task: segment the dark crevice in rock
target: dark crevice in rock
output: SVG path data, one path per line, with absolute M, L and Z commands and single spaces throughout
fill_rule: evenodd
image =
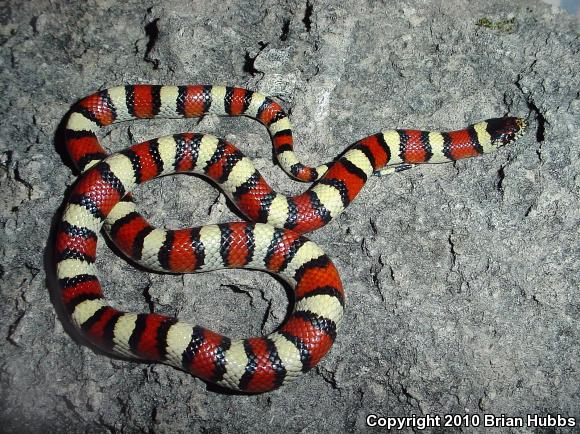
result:
M 19 314 L 15 321 L 9 326 L 8 334 L 6 338 L 7 341 L 11 344 L 17 347 L 18 347 L 22 346 L 15 340 L 13 336 L 20 322 L 24 316 L 25 312 L 23 311 L 19 313 Z
M 452 259 L 452 269 L 455 268 L 457 259 L 457 255 L 452 237 L 453 237 L 453 231 L 448 237 L 448 242 Z
M 251 57 L 250 52 L 246 51 L 244 59 L 244 62 L 243 71 L 252 75 L 252 76 L 256 74 L 261 72 L 254 67 L 254 62 L 257 56 Z
M 128 406 L 129 404 L 127 400 L 120 397 L 117 397 L 116 400 L 119 406 L 119 408 L 120 412 L 123 416 L 128 417 Z
M 13 175 L 13 179 L 17 182 L 21 184 L 26 187 L 28 195 L 29 200 L 30 199 L 33 189 L 33 185 L 28 182 L 21 177 L 19 170 L 18 163 L 17 163 L 14 168 Z
M 154 48 L 159 36 L 159 31 L 158 24 L 159 18 L 156 18 L 147 24 L 144 28 L 148 41 L 146 47 L 145 53 L 143 59 L 148 63 L 152 64 L 155 71 L 159 68 L 159 60 L 151 58 L 150 54 Z
M 264 43 L 263 41 L 259 41 L 258 43 L 260 47 L 258 53 L 252 57 L 249 51 L 245 51 L 243 71 L 252 75 L 253 76 L 257 74 L 263 74 L 263 72 L 255 68 L 255 60 L 268 45 L 268 43 Z
M 375 219 L 371 217 L 369 220 L 370 227 L 374 235 L 377 235 L 379 231 L 378 232 L 378 228 Z
M 39 33 L 38 26 L 38 16 L 33 16 L 30 21 L 30 25 L 33 31 L 33 35 L 34 33 L 35 35 Z
M 502 166 L 498 169 L 497 174 L 498 180 L 496 188 L 498 192 L 499 192 L 503 195 L 504 190 L 503 189 L 503 182 L 505 178 L 505 173 L 504 166 Z
M 327 383 L 335 390 L 340 390 L 340 388 L 337 383 L 334 372 L 324 368 L 322 366 L 318 365 L 317 367 L 316 365 L 316 370 L 317 374 L 321 376 L 323 380 Z
M 286 41 L 288 38 L 290 27 L 290 19 L 286 19 L 283 21 L 282 32 L 279 38 L 281 42 L 282 41 Z
M 6 169 L 4 170 L 8 171 L 8 169 L 12 163 L 13 159 L 13 151 L 9 150 L 6 151 L 2 153 L 2 158 L 0 158 L 0 167 Z
M 531 301 L 536 306 L 540 306 L 542 305 L 541 301 L 537 298 L 535 294 L 529 294 L 526 288 L 520 287 L 519 288 L 519 292 L 522 298 L 526 300 L 527 301 Z
M 384 304 L 386 301 L 385 297 L 381 290 L 381 284 L 379 276 L 380 268 L 376 267 L 372 267 L 375 268 L 371 270 L 371 276 L 374 288 L 375 287 L 376 288 L 379 295 L 381 299 L 381 302 Z
M 143 293 L 142 293 L 145 299 L 149 309 L 150 314 L 155 312 L 155 305 L 153 301 L 152 297 L 149 291 L 150 291 L 150 286 L 148 286 L 144 288 Z
M 250 299 L 250 305 L 252 306 L 254 305 L 253 301 L 253 297 L 251 292 L 243 289 L 238 286 L 239 285 L 229 284 L 222 284 L 221 287 L 224 287 L 229 289 L 234 293 L 239 294 L 243 294 L 249 297 Z
M 526 104 L 531 113 L 533 113 L 535 118 L 537 122 L 537 127 L 535 137 L 536 141 L 540 144 L 536 152 L 538 158 L 542 163 L 542 145 L 545 139 L 545 130 L 546 124 L 549 124 L 539 107 L 536 104 L 531 94 L 526 93 L 522 87 L 521 82 L 521 76 L 518 76 L 515 84 L 519 91 L 525 96 L 526 100 Z
M 78 410 L 74 403 L 67 397 L 69 396 L 61 395 L 60 397 L 69 411 L 71 411 L 73 414 L 78 413 Z
M 313 7 L 312 3 L 309 2 L 311 1 L 307 1 L 303 19 L 302 20 L 303 23 L 307 32 L 310 32 L 312 23 L 311 19 L 313 11 Z
M 536 141 L 541 144 L 545 138 L 545 125 L 547 122 L 544 116 L 531 98 L 527 101 L 527 105 L 531 112 L 535 114 L 538 125 L 536 132 Z
M 269 317 L 270 317 L 272 305 L 272 300 L 266 299 L 265 294 L 262 290 L 261 293 L 262 297 L 267 303 L 267 307 L 262 319 L 260 327 L 260 330 L 264 331 L 266 329 L 266 325 Z
M 262 318 L 260 328 L 261 330 L 265 330 L 266 324 L 270 316 L 272 307 L 272 300 L 268 299 L 264 291 L 260 290 L 261 297 L 267 304 L 266 310 Z M 252 292 L 243 289 L 236 285 L 230 284 L 222 284 L 221 286 L 229 289 L 233 292 L 239 294 L 244 294 L 250 298 L 250 306 L 254 307 L 255 305 L 254 298 Z

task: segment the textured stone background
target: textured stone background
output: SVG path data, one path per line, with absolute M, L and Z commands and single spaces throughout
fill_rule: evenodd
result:
M 164 1 L 5 1 L 0 10 L 0 65 L 1 71 L 0 164 L 0 432 L 108 432 L 275 431 L 308 432 L 365 430 L 364 419 L 369 412 L 394 416 L 455 413 L 502 414 L 559 413 L 580 419 L 579 228 L 580 152 L 580 44 L 577 20 L 536 1 L 310 1 Z M 114 359 L 91 350 L 70 334 L 54 309 L 50 238 L 51 224 L 74 177 L 60 149 L 58 126 L 73 101 L 106 86 L 140 83 L 208 83 L 246 86 L 277 97 L 291 113 L 299 153 L 308 164 L 328 161 L 354 140 L 387 128 L 455 129 L 481 119 L 506 114 L 530 116 L 530 132 L 516 144 L 493 155 L 439 166 L 426 166 L 389 177 L 371 179 L 357 200 L 338 220 L 309 236 L 327 251 L 340 269 L 349 295 L 346 316 L 332 351 L 312 373 L 279 391 L 254 397 L 221 394 L 197 379 L 167 366 Z M 288 301 L 281 285 L 263 273 L 229 270 L 190 277 L 138 272 L 101 242 L 98 264 L 108 296 L 122 308 L 171 314 L 237 337 L 272 331 L 284 318 Z M 275 188 L 292 194 L 305 189 L 272 166 L 268 132 L 254 120 L 207 117 L 202 120 L 158 120 L 120 124 L 104 132 L 103 141 L 112 151 L 151 137 L 188 130 L 214 133 L 240 145 Z M 178 176 L 152 182 L 137 191 L 137 202 L 154 223 L 174 228 L 236 219 L 220 193 L 199 178 Z M 506 24 L 499 29 L 476 25 L 481 17 Z

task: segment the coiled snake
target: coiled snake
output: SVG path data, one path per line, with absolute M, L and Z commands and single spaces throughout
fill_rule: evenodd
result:
M 301 235 L 324 226 L 350 205 L 372 173 L 387 172 L 421 163 L 439 163 L 480 155 L 512 142 L 522 134 L 526 124 L 522 118 L 507 117 L 487 120 L 454 132 L 430 132 L 404 129 L 384 131 L 355 142 L 334 162 L 314 168 L 303 165 L 293 151 L 292 132 L 288 117 L 279 104 L 264 95 L 241 88 L 218 86 L 171 86 L 134 85 L 109 88 L 82 99 L 72 108 L 66 127 L 66 147 L 77 168 L 84 173 L 73 189 L 58 226 L 56 240 L 57 274 L 61 288 L 61 299 L 74 325 L 95 345 L 114 354 L 166 363 L 187 371 L 207 381 L 233 389 L 251 393 L 273 390 L 313 367 L 330 349 L 343 313 L 345 294 L 336 268 L 319 246 Z M 234 340 L 198 326 L 194 326 L 160 314 L 123 312 L 107 305 L 95 271 L 97 235 L 103 225 L 114 243 L 128 256 L 143 266 L 156 271 L 181 273 L 230 268 L 248 268 L 261 269 L 281 276 L 294 288 L 295 302 L 293 312 L 276 331 L 264 337 Z M 317 181 L 302 194 L 290 198 L 273 191 L 247 158 L 232 144 L 210 135 L 185 133 L 149 140 L 109 156 L 98 142 L 97 133 L 102 126 L 139 118 L 199 117 L 209 113 L 231 116 L 245 115 L 260 121 L 270 132 L 278 162 L 290 176 L 303 181 Z M 214 180 L 251 222 L 236 222 L 177 230 L 153 228 L 137 211 L 128 193 L 137 185 L 157 177 L 179 172 L 197 173 Z

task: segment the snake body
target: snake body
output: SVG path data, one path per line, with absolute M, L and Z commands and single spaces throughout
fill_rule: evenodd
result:
M 479 122 L 459 131 L 431 132 L 404 129 L 383 131 L 354 142 L 336 161 L 316 167 L 303 165 L 294 152 L 290 121 L 280 105 L 267 96 L 241 88 L 218 86 L 168 86 L 134 85 L 107 89 L 82 99 L 72 109 L 66 128 L 66 145 L 75 165 L 84 174 L 71 193 L 57 232 L 57 273 L 62 289 L 62 301 L 73 322 L 91 342 L 112 353 L 163 362 L 185 370 L 207 381 L 245 392 L 261 392 L 274 389 L 313 367 L 330 349 L 342 316 L 345 298 L 341 281 L 335 267 L 319 246 L 301 235 L 322 227 L 342 212 L 353 201 L 371 174 L 410 164 L 446 162 L 490 152 L 517 139 L 526 127 L 524 119 L 507 117 Z M 103 225 L 113 241 L 124 253 L 149 269 L 167 272 L 207 271 L 222 268 L 256 268 L 280 275 L 295 289 L 294 311 L 279 329 L 268 336 L 234 341 L 209 330 L 157 314 L 139 314 L 120 312 L 107 304 L 95 272 L 97 234 Z M 210 135 L 185 133 L 149 140 L 109 156 L 99 143 L 97 135 L 100 127 L 127 120 L 158 117 L 198 117 L 208 113 L 233 116 L 247 115 L 263 123 L 271 133 L 277 161 L 290 176 L 303 181 L 316 181 L 304 193 L 291 197 L 274 192 L 244 154 L 231 143 Z M 238 222 L 176 230 L 155 229 L 136 210 L 128 193 L 137 185 L 159 176 L 178 172 L 198 173 L 215 181 L 252 223 Z

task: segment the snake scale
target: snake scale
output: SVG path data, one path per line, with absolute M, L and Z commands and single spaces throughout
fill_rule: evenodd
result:
M 382 131 L 355 142 L 331 163 L 310 167 L 301 163 L 294 152 L 291 125 L 287 115 L 279 104 L 265 95 L 241 88 L 203 85 L 176 86 L 128 85 L 102 90 L 79 101 L 72 107 L 65 129 L 67 151 L 82 175 L 74 186 L 62 214 L 56 234 L 56 265 L 62 303 L 72 322 L 91 343 L 112 354 L 161 362 L 183 369 L 204 380 L 235 390 L 251 393 L 270 391 L 296 378 L 316 365 L 332 346 L 343 314 L 345 294 L 337 269 L 320 247 L 302 235 L 326 225 L 350 204 L 372 174 L 389 172 L 421 163 L 441 163 L 488 153 L 517 139 L 524 131 L 526 123 L 522 118 L 508 117 L 486 120 L 453 132 L 430 132 L 406 129 Z M 212 331 L 159 314 L 124 312 L 110 306 L 104 296 L 95 270 L 97 235 L 103 226 L 119 250 L 140 264 L 154 271 L 184 273 L 229 268 L 261 269 L 282 277 L 294 290 L 294 309 L 278 330 L 266 336 L 233 340 Z M 128 120 L 147 118 L 185 118 L 200 117 L 209 113 L 225 116 L 248 116 L 261 122 L 270 132 L 278 164 L 294 179 L 313 183 L 304 193 L 291 197 L 273 191 L 246 156 L 231 143 L 208 134 L 184 133 L 152 139 L 108 156 L 96 137 L 101 127 Z M 251 222 L 235 222 L 176 230 L 155 229 L 137 211 L 129 193 L 135 186 L 160 176 L 176 173 L 197 173 L 214 180 Z

